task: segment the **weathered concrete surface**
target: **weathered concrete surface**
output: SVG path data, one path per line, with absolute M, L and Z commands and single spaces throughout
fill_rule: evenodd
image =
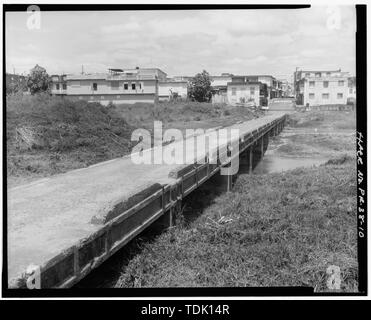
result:
M 111 214 L 116 215 L 115 208 L 127 208 L 119 206 L 147 188 L 151 189 L 156 184 L 163 185 L 175 183 L 175 179 L 169 177 L 170 172 L 174 172 L 179 168 L 179 164 L 169 165 L 165 164 L 135 165 L 128 156 L 105 162 L 100 164 L 43 179 L 30 184 L 16 187 L 8 190 L 8 274 L 9 280 L 20 276 L 30 264 L 41 266 L 61 252 L 86 238 L 101 227 Z M 240 129 L 241 133 L 248 133 L 284 115 L 283 113 L 277 113 L 236 125 L 231 127 Z M 164 151 L 175 146 L 171 144 L 163 148 Z

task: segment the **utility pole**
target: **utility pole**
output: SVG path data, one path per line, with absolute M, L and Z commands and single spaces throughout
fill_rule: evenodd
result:
M 294 74 L 293 85 L 293 90 L 294 88 L 293 92 L 295 97 L 296 95 L 296 82 L 298 67 L 296 67 Z

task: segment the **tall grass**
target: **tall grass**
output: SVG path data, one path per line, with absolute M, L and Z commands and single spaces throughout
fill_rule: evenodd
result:
M 326 165 L 316 169 L 297 169 L 287 173 L 258 176 L 240 176 L 234 190 L 221 196 L 189 227 L 177 227 L 160 236 L 156 241 L 146 244 L 143 250 L 126 267 L 116 285 L 118 287 L 173 287 L 278 286 L 311 286 L 317 291 L 328 291 L 326 269 L 331 265 L 338 265 L 341 270 L 341 291 L 357 291 L 356 209 L 356 189 L 353 183 L 355 172 L 354 158 L 340 165 Z
M 37 176 L 43 176 L 61 172 L 71 169 L 82 167 L 126 154 L 130 151 L 132 145 L 130 139 L 132 128 L 122 116 L 118 114 L 114 108 L 107 108 L 98 103 L 88 103 L 84 101 L 73 101 L 59 97 L 53 97 L 46 94 L 32 96 L 22 95 L 9 96 L 6 102 L 7 160 L 8 177 Z

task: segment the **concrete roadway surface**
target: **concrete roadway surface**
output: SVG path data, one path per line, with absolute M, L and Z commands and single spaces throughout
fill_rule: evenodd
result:
M 171 165 L 165 164 L 133 164 L 130 155 L 100 163 L 89 167 L 75 170 L 62 174 L 55 175 L 32 183 L 8 189 L 8 211 L 7 215 L 8 245 L 8 281 L 20 277 L 30 265 L 41 266 L 64 250 L 74 245 L 102 227 L 103 223 L 93 223 L 94 218 L 103 216 L 115 205 L 155 183 L 166 184 L 175 183 L 175 179 L 169 177 L 170 172 L 180 167 L 179 163 Z M 240 129 L 241 135 L 252 131 L 285 114 L 276 112 L 273 114 L 228 127 Z M 163 148 L 163 153 L 168 148 L 179 142 L 175 142 Z

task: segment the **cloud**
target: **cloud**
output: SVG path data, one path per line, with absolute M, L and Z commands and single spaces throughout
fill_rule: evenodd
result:
M 88 72 L 103 72 L 109 67 L 159 67 L 171 75 L 191 75 L 205 69 L 214 74 L 229 72 L 237 74 L 292 74 L 296 67 L 321 69 L 325 66 L 331 65 L 351 72 L 355 72 L 355 8 L 349 6 L 340 8 L 341 18 L 341 27 L 337 30 L 330 30 L 326 24 L 328 13 L 325 7 L 295 10 L 227 10 L 141 11 L 67 12 L 44 12 L 42 18 L 42 28 L 40 32 L 32 32 L 25 27 L 25 14 L 15 13 L 6 16 L 6 66 L 11 72 L 13 64 L 20 72 L 27 72 L 37 63 L 42 65 L 51 73 L 70 72 L 80 72 L 82 63 Z

